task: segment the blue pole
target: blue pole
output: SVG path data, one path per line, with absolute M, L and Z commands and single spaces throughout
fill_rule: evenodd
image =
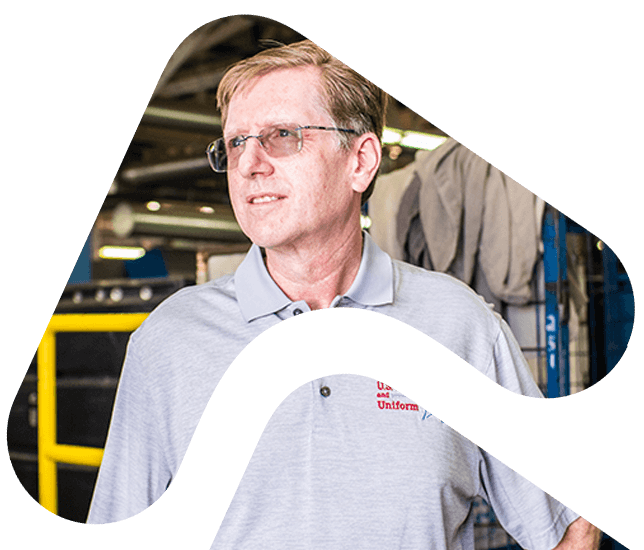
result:
M 547 398 L 560 397 L 559 382 L 559 355 L 558 351 L 559 315 L 556 286 L 559 273 L 557 250 L 557 239 L 555 223 L 555 213 L 553 207 L 547 206 L 545 214 L 543 230 L 545 291 L 545 306 L 546 320 L 545 324 L 547 368 Z
M 546 322 L 545 321 L 547 369 L 547 397 L 558 397 L 570 394 L 569 362 L 568 351 L 569 340 L 568 327 L 567 268 L 566 249 L 567 222 L 564 216 L 548 205 L 545 212 L 543 230 Z M 563 304 L 563 316 L 560 310 L 560 304 Z

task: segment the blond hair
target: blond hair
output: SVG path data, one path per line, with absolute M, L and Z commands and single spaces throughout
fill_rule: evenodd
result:
M 226 122 L 229 105 L 233 95 L 252 79 L 276 70 L 311 66 L 319 68 L 321 85 L 318 91 L 323 107 L 335 126 L 355 130 L 358 136 L 371 131 L 380 139 L 384 127 L 388 94 L 309 40 L 299 42 L 265 50 L 230 67 L 219 84 L 217 92 L 217 101 L 222 117 L 222 126 Z M 342 132 L 339 136 L 341 146 L 347 149 L 350 145 L 353 135 Z M 376 177 L 363 194 L 362 201 L 363 205 L 372 193 Z

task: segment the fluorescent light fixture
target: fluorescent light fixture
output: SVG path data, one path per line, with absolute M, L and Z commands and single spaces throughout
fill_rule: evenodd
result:
M 431 150 L 435 149 L 444 142 L 447 138 L 439 136 L 417 132 L 406 132 L 400 143 L 403 146 L 418 149 Z
M 150 211 L 156 212 L 156 211 L 160 210 L 161 206 L 159 202 L 157 201 L 148 201 L 150 202 L 146 203 L 146 208 Z
M 382 139 L 382 143 L 387 144 L 399 144 L 403 136 L 403 131 L 392 128 L 386 127 L 383 130 Z
M 182 122 L 188 122 L 213 126 L 221 126 L 221 117 L 209 115 L 198 113 L 192 113 L 183 111 L 164 108 L 152 107 L 147 107 L 145 111 L 145 115 L 154 116 Z
M 140 247 L 112 246 L 104 246 L 99 249 L 99 257 L 103 259 L 135 260 L 144 256 L 146 252 L 144 248 Z
M 433 150 L 443 143 L 447 138 L 443 136 L 413 131 L 405 131 L 389 127 L 385 127 L 383 131 L 382 142 L 389 145 L 397 144 L 406 147 L 417 149 Z

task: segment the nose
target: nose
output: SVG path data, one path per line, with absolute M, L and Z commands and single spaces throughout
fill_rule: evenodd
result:
M 239 158 L 237 168 L 243 177 L 252 177 L 258 174 L 262 174 L 266 175 L 272 172 L 273 168 L 269 157 L 259 139 L 253 136 L 245 142 L 245 146 Z

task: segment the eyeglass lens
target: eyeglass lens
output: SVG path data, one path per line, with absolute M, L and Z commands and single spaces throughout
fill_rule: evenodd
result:
M 216 141 L 213 149 L 215 171 L 223 171 L 235 169 L 245 148 L 247 140 L 254 138 L 258 140 L 268 155 L 272 157 L 279 157 L 288 156 L 296 153 L 301 149 L 302 141 L 301 129 L 295 125 L 281 125 L 269 127 L 263 130 L 257 135 L 237 136 L 225 141 L 223 137 Z
M 268 155 L 272 157 L 280 157 L 292 155 L 301 150 L 303 141 L 302 130 L 307 129 L 337 131 L 351 133 L 356 133 L 355 130 L 339 128 L 318 126 L 302 126 L 283 124 L 269 127 L 261 131 L 258 135 L 236 136 L 226 141 L 222 137 L 209 145 L 206 151 L 211 168 L 216 172 L 224 172 L 235 169 L 248 139 L 254 138 L 258 140 Z

